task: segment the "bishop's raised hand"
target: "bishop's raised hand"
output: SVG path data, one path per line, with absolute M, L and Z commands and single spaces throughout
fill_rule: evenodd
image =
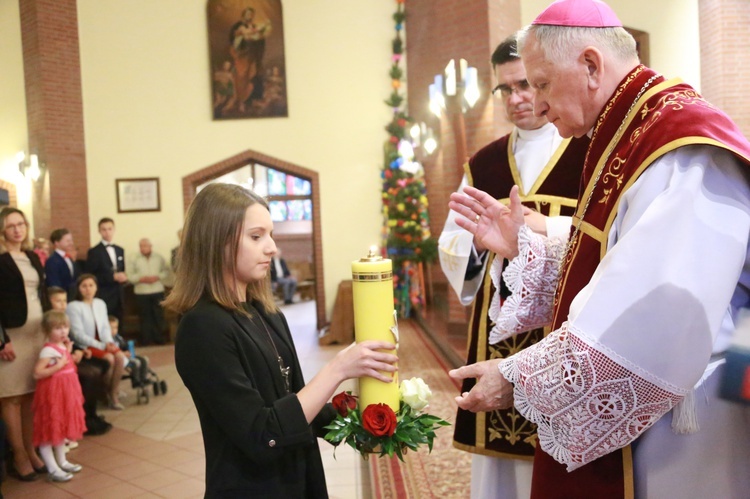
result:
M 509 193 L 510 206 L 505 206 L 488 194 L 473 187 L 465 187 L 463 193 L 451 193 L 449 207 L 460 215 L 456 220 L 457 225 L 472 233 L 476 242 L 500 256 L 509 259 L 515 257 L 518 252 L 517 241 L 519 228 L 524 224 L 523 208 L 518 193 L 518 187 L 514 186 Z

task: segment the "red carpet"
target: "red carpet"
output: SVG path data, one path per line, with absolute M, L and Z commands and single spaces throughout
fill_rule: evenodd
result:
M 432 453 L 425 447 L 418 452 L 406 454 L 404 464 L 396 458 L 370 458 L 369 465 L 373 499 L 427 498 L 456 499 L 470 497 L 471 455 L 452 447 L 453 427 L 449 426 L 438 430 Z M 447 375 L 449 368 L 417 325 L 408 319 L 399 323 L 400 340 L 399 351 L 400 362 L 399 367 L 401 380 L 419 376 L 429 385 L 433 395 L 428 411 L 452 423 L 455 421 L 456 407 L 454 399 L 460 389 Z

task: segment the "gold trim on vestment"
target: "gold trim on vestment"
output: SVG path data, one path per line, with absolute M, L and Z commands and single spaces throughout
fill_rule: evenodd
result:
M 544 194 L 532 194 L 520 196 L 521 203 L 534 203 L 537 211 L 541 211 L 541 207 L 544 205 L 549 205 L 549 216 L 559 216 L 562 207 L 567 207 L 576 208 L 577 200 L 560 196 L 556 196 Z M 508 197 L 497 200 L 508 207 L 510 202 Z
M 476 454 L 499 458 L 533 461 L 533 451 L 537 438 L 536 431 L 529 433 L 531 428 L 535 429 L 532 423 L 516 413 L 510 415 L 507 410 L 482 412 L 474 414 L 475 431 L 474 440 L 471 444 L 453 440 L 454 448 Z M 488 337 L 491 324 L 488 314 L 489 306 L 492 299 L 492 282 L 490 270 L 496 255 L 490 252 L 487 259 L 485 273 L 482 284 L 483 296 L 481 302 L 474 301 L 468 328 L 467 352 L 474 347 L 472 340 L 476 339 L 476 359 L 479 361 L 512 355 L 514 351 L 525 347 L 529 341 L 533 341 L 530 336 L 523 335 L 524 340 L 517 343 L 514 338 L 501 342 L 503 351 L 495 351 L 495 347 L 488 345 Z M 533 203 L 540 212 L 543 207 L 549 209 L 550 216 L 559 216 L 563 207 L 575 208 L 578 199 L 535 193 L 547 179 L 570 144 L 570 139 L 563 140 L 543 169 L 529 194 L 522 194 L 522 187 L 519 173 L 512 150 L 514 134 L 511 134 L 506 151 L 510 172 L 515 184 L 519 186 L 521 201 L 528 204 Z M 514 446 L 523 444 L 526 454 L 498 451 L 491 448 L 495 439 L 507 440 Z M 467 181 L 470 185 L 474 186 L 469 165 L 465 163 L 464 168 Z M 498 200 L 508 205 L 508 198 Z M 471 327 L 477 321 L 476 331 Z M 514 344 L 506 344 L 512 340 Z
M 553 169 L 565 151 L 572 139 L 568 138 L 562 140 L 562 141 L 536 180 L 529 193 L 536 193 Z
M 453 440 L 452 443 L 454 448 L 474 454 L 484 455 L 486 456 L 500 458 L 513 459 L 527 461 L 534 461 L 534 456 L 518 454 L 507 453 L 490 450 L 488 450 L 484 447 L 480 448 L 476 446 L 467 445 Z
M 633 458 L 631 445 L 628 445 L 622 449 L 623 469 L 624 495 L 624 499 L 634 499 L 634 481 Z
M 509 138 L 507 151 L 509 166 L 514 182 L 519 188 L 519 196 L 523 199 L 525 196 L 534 195 L 545 181 L 563 154 L 572 139 L 568 138 L 563 140 L 547 162 L 534 183 L 528 193 L 524 192 L 524 187 L 521 178 L 520 171 L 516 163 L 513 151 L 519 130 L 515 127 Z
M 743 158 L 750 163 L 750 157 L 739 152 L 714 139 L 697 136 L 679 138 L 664 145 L 651 154 L 646 159 L 635 171 L 635 172 L 622 187 L 620 197 L 624 194 L 640 176 L 643 171 L 657 159 L 666 154 L 681 147 L 692 145 L 703 145 L 714 146 L 732 153 Z M 608 234 L 619 210 L 613 210 L 610 214 L 605 225 L 604 233 Z M 607 245 L 607 241 L 601 241 L 601 257 L 603 258 L 606 253 Z
M 513 151 L 514 149 L 518 131 L 515 126 L 509 138 L 506 153 L 509 163 L 509 168 L 513 179 L 513 183 L 519 187 L 519 195 L 525 195 L 520 173 L 516 163 Z
M 466 176 L 467 181 L 468 185 L 473 187 L 474 185 L 469 162 L 465 162 L 463 166 L 465 176 Z
M 614 150 L 622 137 L 615 133 L 606 146 L 594 169 L 587 185 L 579 199 L 587 199 L 591 196 L 591 192 L 596 188 L 600 173 L 606 166 L 606 162 L 609 158 L 607 151 Z M 622 130 L 626 130 L 646 101 L 651 98 L 654 94 L 660 92 L 666 88 L 682 83 L 682 79 L 676 78 L 658 84 L 647 91 L 639 98 L 629 111 L 621 125 Z M 572 241 L 571 255 L 565 255 L 566 261 L 571 262 L 575 260 L 579 249 L 582 245 Z M 565 289 L 567 285 L 567 281 L 570 276 L 570 272 L 565 272 L 563 279 L 558 285 L 559 293 L 556 293 L 556 301 Z M 579 220 L 586 214 L 582 212 L 586 209 L 585 204 L 578 204 L 574 218 Z M 601 239 L 596 238 L 604 248 L 600 255 L 600 261 L 606 252 L 606 242 L 602 244 Z M 554 315 L 553 321 L 557 319 L 557 314 Z M 615 206 L 613 212 L 617 212 L 617 206 Z M 609 231 L 601 231 L 606 235 Z M 593 146 L 592 142 L 589 146 L 589 149 Z M 584 164 L 584 169 L 589 165 Z M 579 241 L 584 236 L 580 235 Z M 609 111 L 609 105 L 605 110 Z
M 490 274 L 490 270 L 495 257 L 494 253 L 490 252 L 487 258 L 483 286 L 484 287 L 483 300 L 478 310 L 481 315 L 478 328 L 479 333 L 477 336 L 477 359 L 488 359 L 487 354 L 487 322 L 489 302 L 492 297 L 491 288 L 492 282 Z M 481 411 L 476 414 L 475 423 L 476 427 L 475 445 L 484 449 L 485 445 L 485 440 L 486 412 Z M 476 302 L 474 308 L 469 324 L 469 341 L 471 337 L 471 329 L 474 322 L 474 313 L 477 311 Z
M 606 248 L 606 244 L 608 240 L 608 233 L 603 231 L 602 231 L 593 225 L 585 221 L 584 220 L 581 224 L 579 231 L 583 233 L 598 241 Z
M 586 199 L 591 195 L 591 191 L 596 187 L 596 180 L 600 177 L 599 173 L 606 165 L 605 163 L 610 157 L 605 153 L 612 148 L 616 147 L 619 142 L 621 137 L 616 134 L 610 140 L 604 150 L 605 151 L 598 160 L 597 164 L 580 199 Z M 644 103 L 656 93 L 661 91 L 665 88 L 671 86 L 681 83 L 681 79 L 672 79 L 658 84 L 643 94 L 636 104 L 633 107 L 633 111 L 626 116 L 622 129 L 626 130 L 634 118 L 640 113 L 636 111 L 641 109 Z M 582 212 L 586 207 L 583 205 L 579 205 L 576 211 L 576 215 L 579 219 L 584 215 Z M 590 143 L 589 147 L 594 145 Z

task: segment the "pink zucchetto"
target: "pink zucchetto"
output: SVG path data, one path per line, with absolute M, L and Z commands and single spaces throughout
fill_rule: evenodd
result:
M 622 23 L 612 9 L 602 1 L 596 0 L 557 0 L 546 9 L 533 21 L 531 25 L 550 25 L 557 26 L 598 28 L 623 27 Z

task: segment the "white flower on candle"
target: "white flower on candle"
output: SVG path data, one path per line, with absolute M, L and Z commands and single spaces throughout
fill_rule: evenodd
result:
M 420 411 L 427 407 L 430 398 L 432 394 L 428 385 L 420 378 L 415 378 L 417 377 L 402 381 L 399 388 L 401 397 L 404 403 L 408 404 L 414 411 Z

